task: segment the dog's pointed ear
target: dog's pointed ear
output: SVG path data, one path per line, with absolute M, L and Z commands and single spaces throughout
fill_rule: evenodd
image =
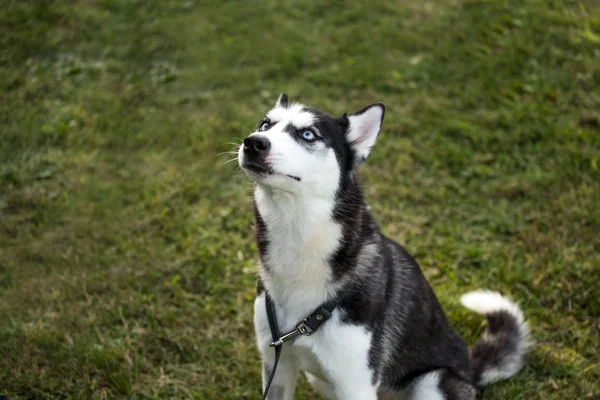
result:
M 383 122 L 385 111 L 385 106 L 381 103 L 376 103 L 365 108 L 353 114 L 347 116 L 349 122 L 346 137 L 347 140 L 356 154 L 357 166 L 361 162 L 366 159 L 377 138 Z
M 287 108 L 288 106 L 288 97 L 286 93 L 281 93 L 278 98 L 275 107 L 278 108 L 276 107 Z

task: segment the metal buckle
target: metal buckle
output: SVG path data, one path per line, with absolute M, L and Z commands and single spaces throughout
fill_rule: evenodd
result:
M 312 329 L 304 323 L 308 320 L 306 319 L 299 324 L 298 325 L 296 329 L 302 334 L 306 336 L 309 336 L 313 334 L 314 333 L 313 329 Z

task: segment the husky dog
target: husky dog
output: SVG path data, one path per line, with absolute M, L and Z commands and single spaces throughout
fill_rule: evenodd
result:
M 282 93 L 274 106 L 259 123 L 256 131 L 244 140 L 238 152 L 239 165 L 256 184 L 253 197 L 258 248 L 261 262 L 254 318 L 258 347 L 263 359 L 263 390 L 273 369 L 275 357 L 265 302 L 269 294 L 282 332 L 292 331 L 297 324 L 323 304 L 338 298 L 338 303 L 327 322 L 311 336 L 301 335 L 283 345 L 280 359 L 268 396 L 270 400 L 292 399 L 298 372 L 304 372 L 312 386 L 327 399 L 354 400 L 394 399 L 475 399 L 476 388 L 510 377 L 518 372 L 530 347 L 529 330 L 519 307 L 499 294 L 486 291 L 472 292 L 461 297 L 463 305 L 487 318 L 488 325 L 483 335 L 470 350 L 450 326 L 435 295 L 413 257 L 401 246 L 381 233 L 364 199 L 359 182 L 358 168 L 367 157 L 378 136 L 383 121 L 385 108 L 383 104 L 373 104 L 353 114 L 334 117 L 314 108 L 288 102 L 288 96 Z

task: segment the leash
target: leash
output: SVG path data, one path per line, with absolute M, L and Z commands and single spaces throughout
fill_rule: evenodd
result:
M 273 302 L 271 298 L 267 292 L 266 294 L 266 311 L 269 324 L 273 340 L 272 344 L 280 339 L 278 324 L 276 316 L 275 307 Z M 282 344 L 274 346 L 275 352 L 275 360 L 267 381 L 263 395 L 262 400 L 266 400 L 267 396 L 277 368 L 282 349 Z
M 276 314 L 275 306 L 268 292 L 265 292 L 266 306 L 266 311 L 273 342 L 270 343 L 270 347 L 273 347 L 275 351 L 275 360 L 267 381 L 263 395 L 262 400 L 266 400 L 271 385 L 274 378 L 282 350 L 283 344 L 301 335 L 310 336 L 319 330 L 324 323 L 328 320 L 339 303 L 339 299 L 335 298 L 323 304 L 315 311 L 297 325 L 295 329 L 283 335 L 280 335 Z

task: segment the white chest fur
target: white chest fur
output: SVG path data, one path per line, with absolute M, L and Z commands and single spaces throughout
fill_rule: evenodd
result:
M 278 322 L 281 333 L 289 332 L 302 320 L 333 295 L 343 282 L 334 282 L 328 260 L 339 246 L 343 234 L 341 226 L 332 219 L 332 200 L 296 196 L 282 191 L 270 192 L 259 186 L 255 193 L 256 204 L 267 231 L 266 236 L 268 243 L 260 273 L 263 284 L 275 303 Z M 371 334 L 363 327 L 342 322 L 339 308 L 322 328 L 311 336 L 301 336 L 284 345 L 279 369 L 274 381 L 286 387 L 284 399 L 291 399 L 296 374 L 299 370 L 309 372 L 309 379 L 315 379 L 327 386 L 329 391 L 335 391 L 335 398 L 342 399 L 376 400 L 376 387 L 371 380 L 372 375 L 368 363 L 368 354 L 371 343 Z M 255 323 L 258 345 L 266 365 L 272 365 L 274 353 L 268 344 L 272 341 L 265 308 L 265 294 L 255 300 Z

